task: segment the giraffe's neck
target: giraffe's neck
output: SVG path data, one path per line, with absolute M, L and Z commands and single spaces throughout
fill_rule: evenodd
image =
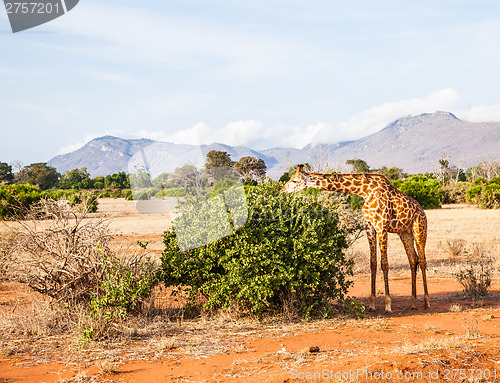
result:
M 364 198 L 368 197 L 373 189 L 378 186 L 379 182 L 378 175 L 366 174 L 332 174 L 308 173 L 309 178 L 307 182 L 308 187 L 348 194 L 353 194 L 358 195 Z

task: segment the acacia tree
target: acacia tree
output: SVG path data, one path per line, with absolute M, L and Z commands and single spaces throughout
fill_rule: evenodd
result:
M 352 160 L 347 160 L 345 164 L 350 165 L 353 167 L 353 172 L 358 173 L 368 173 L 370 170 L 370 168 L 366 161 L 365 161 L 361 159 L 350 159 Z
M 267 166 L 263 160 L 255 157 L 247 156 L 242 158 L 234 164 L 234 168 L 238 171 L 245 180 L 262 181 L 266 174 Z
M 203 173 L 194 166 L 193 165 L 185 164 L 184 166 L 176 168 L 173 174 L 173 178 L 183 188 L 187 195 L 191 195 L 195 194 L 199 196 L 203 193 L 202 187 L 204 182 L 203 179 Z
M 14 178 L 14 175 L 12 171 L 12 166 L 6 163 L 0 162 L 0 184 L 3 183 L 9 184 L 13 182 Z
M 125 189 L 130 188 L 130 184 L 128 175 L 125 172 L 121 171 L 123 172 L 114 173 L 110 175 L 105 176 L 104 179 L 104 187 L 108 188 L 112 188 Z
M 401 179 L 407 178 L 408 174 L 404 172 L 401 168 L 395 167 L 388 168 L 385 166 L 380 167 L 382 168 L 376 169 L 371 169 L 370 171 L 372 172 L 381 174 L 391 181 L 395 181 Z
M 484 178 L 489 181 L 496 177 L 500 177 L 500 163 L 494 161 L 490 163 L 485 161 L 481 161 L 478 165 L 470 167 L 467 172 L 468 178 L 473 182 L 478 178 Z
M 59 188 L 64 189 L 88 189 L 92 187 L 92 181 L 86 167 L 83 167 L 79 169 L 66 170 L 59 183 Z
M 230 155 L 225 151 L 212 150 L 207 153 L 206 158 L 205 169 L 208 175 L 214 179 L 214 181 L 218 182 L 224 179 L 228 172 L 234 165 L 234 161 L 231 160 Z
M 60 176 L 55 167 L 46 165 L 48 163 L 34 163 L 24 167 L 20 172 L 16 174 L 17 178 L 17 183 L 25 183 L 33 185 L 38 187 L 43 190 L 49 189 L 55 186 L 59 180 Z

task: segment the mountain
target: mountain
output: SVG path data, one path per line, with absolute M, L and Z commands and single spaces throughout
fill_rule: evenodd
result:
M 451 113 L 438 111 L 434 113 L 405 117 L 394 121 L 379 132 L 355 141 L 331 144 L 308 145 L 302 149 L 276 149 L 266 150 L 261 152 L 269 156 L 273 156 L 279 164 L 289 165 L 308 161 L 311 165 L 328 164 L 330 168 L 347 170 L 346 161 L 350 159 L 359 158 L 365 160 L 371 168 L 390 167 L 398 167 L 409 173 L 432 172 L 437 170 L 442 154 L 446 154 L 451 164 L 462 168 L 466 168 L 477 164 L 482 161 L 500 161 L 500 122 L 483 123 L 463 122 Z
M 102 136 L 91 141 L 81 148 L 75 151 L 65 154 L 57 156 L 48 161 L 48 165 L 53 166 L 61 173 L 67 170 L 78 168 L 86 167 L 92 177 L 111 174 L 127 169 L 127 165 L 131 157 L 142 148 L 147 147 L 156 141 L 148 139 L 123 139 L 111 136 Z
M 336 148 L 328 152 L 330 162 L 334 164 L 344 164 L 347 159 L 360 158 L 366 161 L 373 168 L 397 166 L 410 173 L 434 171 L 438 168 L 438 162 L 443 154 L 447 155 L 451 164 L 462 168 L 466 168 L 477 164 L 481 161 L 500 161 L 500 123 L 472 123 L 459 120 L 453 114 L 445 112 L 435 112 L 435 113 L 403 118 L 395 121 L 377 133 L 350 143 L 340 148 Z
M 200 167 L 204 164 L 207 153 L 211 150 L 227 151 L 233 160 L 237 160 L 245 156 L 250 156 L 261 158 L 270 168 L 277 163 L 275 159 L 243 146 L 237 147 L 216 143 L 201 146 L 169 143 L 146 139 L 126 139 L 110 136 L 105 136 L 94 139 L 76 151 L 57 156 L 48 161 L 48 165 L 53 166 L 61 173 L 71 169 L 86 167 L 91 177 L 102 176 L 122 171 L 133 172 L 136 166 L 142 166 L 150 170 L 153 177 L 163 172 L 169 172 L 187 163 L 195 164 Z
M 251 156 L 263 159 L 268 167 L 268 175 L 276 179 L 293 164 L 309 162 L 312 166 L 327 165 L 336 169 L 347 169 L 345 162 L 350 159 L 359 158 L 365 160 L 373 168 L 396 166 L 409 173 L 435 171 L 443 154 L 447 155 L 451 164 L 464 168 L 474 165 L 482 161 L 500 161 L 500 122 L 475 123 L 458 120 L 453 114 L 445 112 L 434 113 L 405 117 L 393 122 L 379 132 L 355 141 L 330 144 L 308 145 L 301 149 L 287 148 L 276 148 L 258 151 L 242 146 L 235 147 L 219 143 L 199 146 L 168 143 L 146 139 L 130 140 L 107 136 L 96 138 L 76 151 L 55 157 L 47 163 L 62 172 L 76 168 L 86 167 L 92 177 L 110 174 L 121 171 L 132 172 L 136 166 L 143 166 L 151 171 L 153 176 L 165 171 L 170 171 L 186 163 L 191 163 L 199 166 L 203 165 L 206 154 L 209 150 L 220 150 L 228 152 L 235 161 L 245 156 Z

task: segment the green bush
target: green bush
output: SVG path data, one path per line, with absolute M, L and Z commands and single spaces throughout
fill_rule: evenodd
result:
M 0 219 L 9 219 L 15 217 L 22 217 L 29 209 L 31 205 L 39 201 L 43 198 L 58 200 L 65 197 L 72 206 L 80 205 L 85 200 L 89 205 L 88 212 L 93 212 L 97 211 L 98 202 L 97 201 L 98 195 L 94 193 L 82 191 L 70 190 L 47 190 L 43 191 L 36 187 L 29 185 L 19 184 L 21 185 L 10 185 L 4 186 L 0 185 Z
M 184 197 L 186 196 L 186 192 L 184 188 L 168 188 L 170 189 L 165 189 L 164 194 L 169 197 Z
M 319 203 L 316 196 L 279 193 L 283 183 L 270 182 L 245 189 L 248 206 L 248 221 L 233 233 L 215 242 L 187 251 L 180 251 L 175 233 L 172 229 L 164 233 L 165 250 L 162 255 L 161 277 L 167 286 L 187 287 L 189 299 L 193 304 L 200 295 L 207 299 L 203 308 L 222 309 L 235 306 L 245 312 L 260 315 L 267 313 L 291 311 L 305 317 L 331 314 L 332 301 L 346 302 L 346 292 L 353 282 L 348 279 L 352 274 L 352 261 L 345 258 L 347 229 L 340 229 L 338 214 Z M 183 215 L 176 219 L 192 219 L 195 224 L 205 225 L 204 218 L 212 213 L 207 205 L 186 202 L 182 207 Z M 246 211 L 237 210 L 233 205 L 231 212 L 232 222 L 237 222 L 246 215 Z M 221 230 L 217 223 L 212 223 L 208 231 L 217 232 Z
M 143 303 L 151 297 L 152 291 L 158 282 L 155 263 L 140 256 L 134 256 L 127 260 L 120 259 L 112 252 L 101 252 L 103 275 L 103 279 L 98 288 L 93 294 L 90 303 L 91 313 L 98 317 L 103 316 L 108 323 L 118 319 L 124 319 L 128 313 L 139 313 L 143 307 Z
M 22 185 L 16 185 L 0 186 L 0 219 L 5 219 L 13 217 L 23 209 L 27 209 L 33 203 L 41 199 L 42 193 L 40 189 L 30 185 L 20 184 Z
M 466 194 L 466 200 L 471 203 L 476 204 L 485 209 L 491 209 L 500 208 L 500 178 L 493 178 L 490 182 L 486 182 L 483 178 L 478 183 L 478 179 L 474 184 L 474 186 L 469 189 Z
M 421 175 L 414 175 L 403 181 L 399 179 L 392 184 L 407 195 L 417 200 L 424 209 L 429 209 L 440 208 L 444 199 L 444 190 L 437 179 Z

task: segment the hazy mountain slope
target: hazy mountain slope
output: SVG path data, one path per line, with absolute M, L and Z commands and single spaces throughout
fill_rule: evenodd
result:
M 350 143 L 340 148 L 332 148 L 329 153 L 329 159 L 332 163 L 342 165 L 347 159 L 358 158 L 364 159 L 372 168 L 397 166 L 411 173 L 437 170 L 439 160 L 444 152 L 448 157 L 451 164 L 465 168 L 476 164 L 482 160 L 500 160 L 500 123 L 472 123 L 459 120 L 452 114 L 444 112 L 437 112 L 432 114 L 427 114 L 399 119 L 377 133 L 359 140 Z
M 76 168 L 86 167 L 92 177 L 111 174 L 122 171 L 129 172 L 134 172 L 134 168 L 138 165 L 150 169 L 153 176 L 165 171 L 172 171 L 177 167 L 190 163 L 202 166 L 206 155 L 210 150 L 218 150 L 227 151 L 235 162 L 245 156 L 251 156 L 263 159 L 269 168 L 276 163 L 275 159 L 243 146 L 237 147 L 216 143 L 201 146 L 193 145 L 176 144 L 156 141 L 148 139 L 130 140 L 109 136 L 105 136 L 94 139 L 78 150 L 52 158 L 47 164 L 55 167 L 60 173 Z
M 106 175 L 121 171 L 125 171 L 130 158 L 140 149 L 152 144 L 155 141 L 147 139 L 128 140 L 110 136 L 102 136 L 91 141 L 78 150 L 65 154 L 57 156 L 48 161 L 48 164 L 55 167 L 61 173 L 67 170 L 78 168 L 86 167 L 92 177 Z
M 147 139 L 129 140 L 108 136 L 97 138 L 76 151 L 55 157 L 48 162 L 62 172 L 75 168 L 87 167 L 92 177 L 109 174 L 120 171 L 133 171 L 136 165 L 147 165 L 153 174 L 165 171 L 171 171 L 187 162 L 201 166 L 208 151 L 213 150 L 227 151 L 235 161 L 245 156 L 253 156 L 263 159 L 268 167 L 268 175 L 276 179 L 292 165 L 299 163 L 308 163 L 315 167 L 329 165 L 336 169 L 350 169 L 345 164 L 346 160 L 356 158 L 364 159 L 372 168 L 397 166 L 410 173 L 433 171 L 437 169 L 439 160 L 444 152 L 448 157 L 451 164 L 465 168 L 476 164 L 483 160 L 490 161 L 500 161 L 500 123 L 472 123 L 459 120 L 454 115 L 444 112 L 402 118 L 390 124 L 379 132 L 359 140 L 332 144 L 308 145 L 302 149 L 286 148 L 277 148 L 258 151 L 242 146 L 235 147 L 218 143 L 199 146 L 159 142 Z

